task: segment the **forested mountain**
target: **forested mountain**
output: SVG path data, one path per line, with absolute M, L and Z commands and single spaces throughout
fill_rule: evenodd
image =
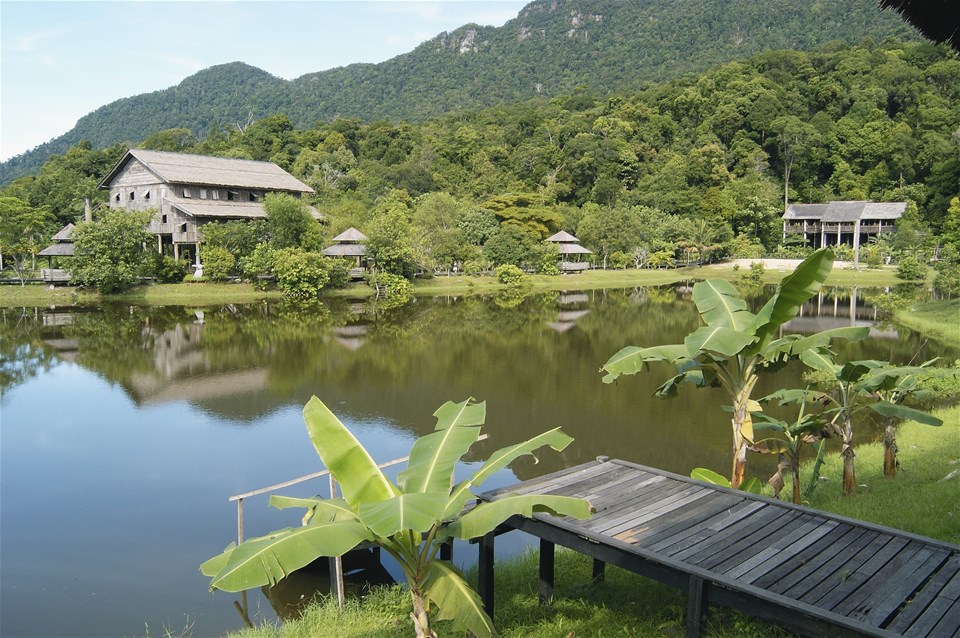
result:
M 121 142 L 135 143 L 160 129 L 185 128 L 200 139 L 216 128 L 233 129 L 257 119 L 280 113 L 287 115 L 295 126 L 304 127 L 339 117 L 420 121 L 445 112 L 568 94 L 578 87 L 595 96 L 637 90 L 647 83 L 703 71 L 719 63 L 774 49 L 812 50 L 833 40 L 857 44 L 867 37 L 879 42 L 887 37 L 916 38 L 916 33 L 893 12 L 879 10 L 874 0 L 769 0 L 761 4 L 752 0 L 536 0 L 501 28 L 468 25 L 440 34 L 408 53 L 379 64 L 360 64 L 309 74 L 288 82 L 240 62 L 212 67 L 191 76 L 175 87 L 115 101 L 81 118 L 70 132 L 0 165 L 0 184 L 36 171 L 51 154 L 61 153 L 85 139 L 98 148 Z

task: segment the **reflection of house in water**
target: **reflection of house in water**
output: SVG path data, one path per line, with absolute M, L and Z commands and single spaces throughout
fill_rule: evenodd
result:
M 559 296 L 558 300 L 558 304 L 561 308 L 555 321 L 547 322 L 548 327 L 560 333 L 564 333 L 576 326 L 576 321 L 590 312 L 588 308 L 585 308 L 589 301 L 588 295 L 584 293 L 564 293 Z
M 241 395 L 264 390 L 267 385 L 267 368 L 257 368 L 224 372 L 212 370 L 207 356 L 201 347 L 201 339 L 204 326 L 198 315 L 198 321 L 190 323 L 181 323 L 156 335 L 153 340 L 154 350 L 154 372 L 134 372 L 129 378 L 128 389 L 141 404 L 155 404 L 178 400 L 197 401 Z
M 364 343 L 368 328 L 367 324 L 354 324 L 345 326 L 333 327 L 332 332 L 335 336 L 336 341 L 351 351 L 355 351 L 361 347 Z
M 814 333 L 830 329 L 845 327 L 870 327 L 870 337 L 896 339 L 899 335 L 898 331 L 892 328 L 879 329 L 875 326 L 879 319 L 879 310 L 875 304 L 865 302 L 859 299 L 857 287 L 849 291 L 849 297 L 822 292 L 802 305 L 796 317 L 784 324 L 782 332 Z

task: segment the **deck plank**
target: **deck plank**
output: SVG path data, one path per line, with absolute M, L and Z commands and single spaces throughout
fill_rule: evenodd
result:
M 888 629 L 897 633 L 904 633 L 924 612 L 951 580 L 960 573 L 960 554 L 954 554 L 944 565 L 921 589 L 889 624 Z

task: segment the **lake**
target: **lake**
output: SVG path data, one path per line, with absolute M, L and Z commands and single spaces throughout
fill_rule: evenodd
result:
M 601 383 L 600 365 L 623 346 L 680 342 L 698 323 L 688 286 L 514 296 L 419 299 L 399 308 L 342 300 L 305 308 L 277 302 L 199 308 L 110 305 L 93 308 L 0 309 L 0 380 L 2 384 L 0 446 L 0 634 L 4 636 L 129 636 L 191 630 L 194 636 L 218 635 L 244 625 L 233 593 L 211 593 L 197 567 L 236 537 L 236 508 L 227 497 L 322 469 L 302 423 L 301 408 L 315 394 L 343 420 L 379 462 L 404 456 L 416 437 L 433 431 L 433 411 L 447 400 L 487 400 L 487 440 L 472 450 L 461 472 L 493 451 L 559 425 L 576 440 L 564 451 L 520 460 L 484 486 L 492 488 L 608 455 L 685 474 L 699 465 L 727 474 L 730 443 L 729 418 L 719 407 L 726 401 L 721 391 L 685 389 L 677 399 L 662 401 L 650 396 L 668 374 L 663 368 L 609 385 Z M 904 361 L 957 356 L 902 329 L 877 323 L 869 292 L 845 290 L 813 300 L 790 328 L 800 332 L 856 323 L 874 325 L 872 339 L 843 349 L 847 357 Z M 245 502 L 246 537 L 297 524 L 299 513 L 269 510 L 265 495 Z M 761 382 L 754 396 L 801 383 L 801 368 L 793 366 Z M 256 591 L 247 598 L 253 620 L 276 617 L 269 600 Z M 498 556 L 524 550 L 525 540 L 508 535 L 498 542 Z M 279 491 L 300 497 L 324 491 L 325 480 Z M 476 561 L 476 547 L 457 546 L 454 559 L 464 567 Z M 765 478 L 772 472 L 772 459 L 751 458 L 750 472 Z M 860 441 L 877 435 L 875 430 L 860 434 Z

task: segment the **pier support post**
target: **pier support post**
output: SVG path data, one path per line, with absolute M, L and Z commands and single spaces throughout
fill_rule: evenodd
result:
M 686 638 L 699 638 L 705 623 L 707 608 L 707 584 L 700 578 L 691 574 L 689 578 L 687 613 L 686 616 Z
M 598 559 L 594 559 L 593 562 L 592 575 L 592 579 L 594 584 L 599 584 L 605 580 L 605 562 Z
M 479 543 L 478 572 L 478 590 L 486 613 L 492 619 L 494 615 L 494 548 L 495 532 L 492 531 L 482 537 Z
M 539 561 L 539 603 L 544 604 L 551 602 L 553 597 L 555 570 L 555 543 L 540 538 Z

